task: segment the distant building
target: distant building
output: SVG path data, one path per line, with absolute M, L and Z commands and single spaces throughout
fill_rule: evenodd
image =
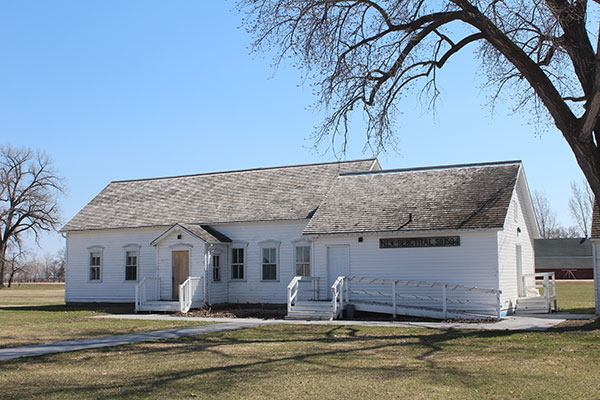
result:
M 537 239 L 534 241 L 535 251 L 535 268 L 536 272 L 555 272 L 556 279 L 593 279 L 593 268 L 592 245 L 591 241 L 584 238 L 574 238 L 572 239 Z

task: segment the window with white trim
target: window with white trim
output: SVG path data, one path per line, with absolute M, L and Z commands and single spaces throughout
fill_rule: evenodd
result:
M 294 249 L 296 249 L 296 258 L 295 262 L 296 268 L 296 276 L 310 276 L 310 246 L 298 246 Z
M 273 280 L 277 280 L 277 248 L 271 247 L 262 247 L 262 259 L 263 257 L 262 266 L 262 280 L 266 281 Z
M 231 265 L 232 269 L 231 278 L 233 280 L 244 280 L 244 248 L 232 248 L 232 260 Z
M 99 251 L 92 251 L 88 254 L 90 254 L 89 281 L 101 281 L 101 263 L 102 253 Z
M 221 276 L 220 259 L 220 255 L 214 255 L 212 256 L 213 276 L 213 282 L 217 282 L 221 281 Z
M 139 252 L 136 250 L 126 250 L 125 273 L 125 281 L 138 281 L 138 264 Z

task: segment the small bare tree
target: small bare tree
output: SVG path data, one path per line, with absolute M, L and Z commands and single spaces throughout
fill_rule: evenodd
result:
M 594 200 L 594 195 L 586 181 L 584 181 L 579 185 L 573 181 L 570 186 L 571 186 L 572 195 L 569 201 L 569 207 L 570 213 L 575 222 L 580 234 L 585 237 L 589 237 L 591 232 L 592 215 Z
M 556 214 L 551 208 L 548 199 L 542 192 L 535 190 L 532 198 L 535 214 L 537 219 L 541 234 L 544 239 L 555 238 L 558 232 L 557 227 Z
M 23 262 L 23 258 L 24 254 L 21 249 L 13 246 L 12 248 L 7 251 L 6 261 L 5 265 L 7 285 L 10 288 L 16 276 L 20 273 L 24 272 L 26 268 L 27 264 Z
M 10 146 L 1 146 L 0 151 L 0 288 L 4 285 L 7 249 L 10 244 L 21 247 L 23 236 L 28 233 L 33 233 L 37 242 L 40 231 L 53 231 L 59 223 L 59 210 L 57 202 L 64 189 L 62 180 L 56 173 L 48 156 L 42 153 L 23 148 L 18 149 Z

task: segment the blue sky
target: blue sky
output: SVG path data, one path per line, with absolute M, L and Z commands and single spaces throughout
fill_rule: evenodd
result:
M 232 1 L 156 1 L 152 0 L 110 1 L 0 1 L 0 143 L 32 147 L 49 153 L 70 189 L 62 201 L 63 217 L 66 222 L 112 180 L 153 177 L 335 160 L 332 152 L 314 151 L 308 135 L 324 116 L 308 109 L 315 101 L 309 84 L 303 84 L 298 71 L 284 65 L 274 75 L 269 59 L 248 54 L 251 38 L 241 26 Z M 531 189 L 544 190 L 563 225 L 573 224 L 568 214 L 569 182 L 584 179 L 567 144 L 553 127 L 538 136 L 524 115 L 510 115 L 511 103 L 500 104 L 493 117 L 486 106 L 488 93 L 480 91 L 481 80 L 470 48 L 448 64 L 440 74 L 442 93 L 435 118 L 418 104 L 415 93 L 406 97 L 396 126 L 400 152 L 379 155 L 380 164 L 386 168 L 522 159 Z M 372 157 L 370 153 L 363 153 L 364 137 L 360 116 L 356 114 L 347 159 Z M 58 235 L 44 236 L 42 252 L 53 252 L 63 244 Z

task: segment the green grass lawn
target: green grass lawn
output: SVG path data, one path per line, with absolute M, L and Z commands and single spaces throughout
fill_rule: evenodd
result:
M 179 321 L 145 321 L 101 319 L 89 319 L 90 316 L 133 312 L 133 306 L 115 306 L 95 308 L 89 307 L 67 307 L 64 302 L 64 285 L 42 284 L 30 284 L 28 285 L 13 285 L 13 287 L 0 289 L 0 348 L 38 344 L 77 339 L 141 332 L 187 326 L 201 325 L 203 323 Z
M 558 307 L 560 312 L 579 313 L 587 313 L 592 314 L 595 312 L 594 297 L 594 287 L 593 282 L 587 281 L 557 281 L 557 297 Z
M 0 362 L 0 385 L 3 399 L 40 398 L 123 398 L 144 399 L 148 398 L 257 399 L 261 398 L 352 399 L 489 399 L 556 399 L 560 398 L 597 399 L 600 392 L 600 325 L 598 321 L 587 321 L 547 332 L 469 331 L 448 331 L 420 329 L 307 326 L 271 326 L 156 342 Z

